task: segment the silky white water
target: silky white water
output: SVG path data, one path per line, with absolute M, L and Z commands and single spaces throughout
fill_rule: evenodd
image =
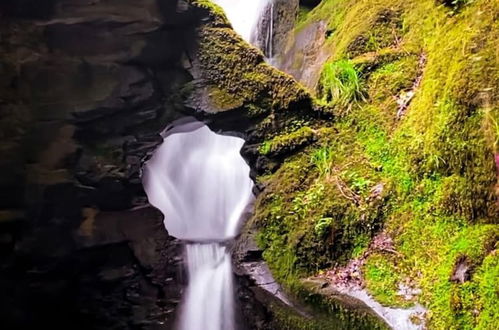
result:
M 189 281 L 189 285 L 184 295 L 184 304 L 180 316 L 179 325 L 180 329 L 189 330 L 231 330 L 235 329 L 234 315 L 234 296 L 231 260 L 230 254 L 225 247 L 217 243 L 210 244 L 188 244 L 186 247 L 187 266 Z
M 143 185 L 151 203 L 165 214 L 164 223 L 171 236 L 187 241 L 185 255 L 188 278 L 188 286 L 183 298 L 178 326 L 182 330 L 234 330 L 234 299 L 231 256 L 224 243 L 236 236 L 243 217 L 253 198 L 252 189 L 253 183 L 249 176 L 250 169 L 239 153 L 245 140 L 235 137 L 218 135 L 202 124 L 198 122 L 178 126 L 165 135 L 164 141 L 144 167 L 143 176 Z
M 165 214 L 165 225 L 171 235 L 183 240 L 192 241 L 222 241 L 232 238 L 237 235 L 241 217 L 252 197 L 252 188 L 253 184 L 249 177 L 249 167 L 239 153 L 245 140 L 236 137 L 219 135 L 214 133 L 205 125 L 192 131 L 176 133 L 167 136 L 153 156 L 146 164 L 143 174 L 143 183 L 150 202 Z
M 244 40 L 251 43 L 255 42 L 255 32 L 258 28 L 258 24 L 263 14 L 263 12 L 272 1 L 273 0 L 211 0 L 215 3 L 222 7 L 233 27 L 235 31 L 241 35 Z

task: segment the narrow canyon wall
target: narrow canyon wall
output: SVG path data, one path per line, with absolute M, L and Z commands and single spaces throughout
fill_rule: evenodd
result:
M 184 112 L 180 87 L 192 78 L 186 70 L 189 65 L 188 50 L 196 45 L 195 29 L 200 19 L 183 2 L 146 0 L 122 1 L 105 0 L 92 2 L 75 0 L 35 1 L 16 1 L 0 3 L 0 70 L 2 78 L 0 88 L 0 283 L 0 321 L 5 328 L 37 328 L 46 326 L 53 329 L 170 328 L 182 283 L 179 246 L 163 227 L 161 214 L 148 205 L 139 177 L 141 164 L 162 140 L 159 134 L 166 125 Z

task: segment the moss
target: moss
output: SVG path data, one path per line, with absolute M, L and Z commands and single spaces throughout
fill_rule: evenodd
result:
M 272 327 L 276 329 L 304 330 L 351 329 L 367 330 L 376 329 L 387 329 L 386 325 L 376 317 L 364 311 L 360 310 L 344 308 L 343 304 L 333 299 L 328 298 L 323 295 L 317 293 L 315 289 L 311 288 L 304 284 L 300 284 L 299 296 L 303 301 L 307 302 L 309 306 L 313 306 L 312 310 L 307 310 L 308 317 L 289 310 L 291 308 L 276 304 L 271 305 L 271 309 L 273 316 Z
M 499 129 L 498 94 L 493 92 L 499 85 L 496 45 L 499 41 L 499 2 L 475 0 L 449 15 L 449 9 L 432 0 L 416 1 L 388 0 L 327 0 L 302 17 L 297 30 L 319 20 L 325 21 L 332 32 L 325 46 L 330 54 L 325 68 L 339 61 L 348 61 L 357 71 L 360 85 L 368 92 L 365 99 L 350 99 L 334 109 L 335 113 L 344 112 L 324 128 L 309 123 L 318 133 L 318 141 L 286 160 L 276 173 L 265 178 L 266 190 L 259 198 L 254 221 L 260 225 L 259 243 L 265 249 L 264 255 L 276 277 L 292 290 L 299 291 L 299 278 L 327 269 L 358 254 L 382 226 L 393 237 L 397 255 L 377 254 L 368 259 L 365 272 L 368 289 L 384 304 L 398 306 L 407 304 L 396 295 L 398 282 L 408 281 L 423 290 L 417 301 L 429 308 L 428 325 L 430 329 L 493 329 L 497 323 L 497 281 L 497 222 L 499 218 L 496 187 L 498 183 L 495 157 L 498 153 Z M 469 282 L 455 283 L 450 280 L 458 259 L 464 257 L 472 264 Z M 401 113 L 399 102 L 409 92 L 413 92 Z M 380 197 L 372 189 L 380 183 L 384 186 Z M 324 79 L 320 88 L 331 88 Z M 381 19 L 383 13 L 390 13 L 385 21 Z
M 222 8 L 213 2 L 209 0 L 188 0 L 189 4 L 197 8 L 199 8 L 206 12 L 208 12 L 211 20 L 211 25 L 216 26 L 230 26 L 230 23 L 225 14 Z
M 393 110 L 389 114 L 393 119 L 397 105 L 396 98 L 404 91 L 409 91 L 413 86 L 418 74 L 418 64 L 419 58 L 415 55 L 409 55 L 393 61 L 388 61 L 381 65 L 373 74 L 369 75 L 367 84 L 369 97 L 373 99 L 374 102 L 378 102 L 386 108 L 390 108 Z
M 264 155 L 269 155 L 274 156 L 279 155 L 288 154 L 313 142 L 316 140 L 316 134 L 314 130 L 309 127 L 305 126 L 291 133 L 274 137 L 272 140 L 263 142 L 259 149 L 260 153 Z
M 499 316 L 497 312 L 499 309 L 499 301 L 498 297 L 499 287 L 497 280 L 499 277 L 499 258 L 497 254 L 497 249 L 491 253 L 484 259 L 483 263 L 474 276 L 477 284 L 477 292 L 480 299 L 474 302 L 477 306 L 481 316 L 476 325 L 476 329 L 489 329 L 493 325 L 499 324 Z
M 219 88 L 227 93 L 231 94 L 247 103 L 269 104 L 265 111 L 269 112 L 273 109 L 281 110 L 290 108 L 292 104 L 310 98 L 305 90 L 289 76 L 278 72 L 263 61 L 263 55 L 257 50 L 246 44 L 233 30 L 226 28 L 204 28 L 201 33 L 201 40 L 200 59 L 205 78 L 212 82 Z
M 261 229 L 258 239 L 259 243 L 265 250 L 264 255 L 274 271 L 277 278 L 292 288 L 299 277 L 330 267 L 335 260 L 347 260 L 361 246 L 365 246 L 365 240 L 358 240 L 357 237 L 370 237 L 378 225 L 378 216 L 383 204 L 370 199 L 370 190 L 378 179 L 359 152 L 355 168 L 349 167 L 347 153 L 351 156 L 359 146 L 348 145 L 351 134 L 346 134 L 343 138 L 330 146 L 325 159 L 326 165 L 320 163 L 316 156 L 325 150 L 321 145 L 308 147 L 305 152 L 289 160 L 273 175 L 267 178 L 267 188 L 259 198 L 255 220 Z M 319 144 L 325 144 L 330 137 L 327 129 L 319 133 Z M 334 163 L 334 167 L 327 166 Z
M 212 85 L 208 92 L 211 100 L 216 107 L 221 110 L 238 108 L 242 106 L 243 104 L 242 100 L 233 95 L 228 93 L 224 90 L 222 90 Z
M 396 47 L 401 40 L 402 20 L 399 12 L 386 8 L 379 11 L 373 23 L 368 30 L 356 37 L 347 47 L 347 56 L 351 57 L 355 57 L 362 54 L 370 52 L 374 52 L 387 47 Z
M 400 267 L 397 265 L 395 256 L 391 256 L 379 254 L 370 255 L 363 269 L 363 273 L 366 283 L 366 287 L 370 294 L 380 303 L 386 305 L 395 305 L 404 307 L 410 305 L 411 303 L 404 300 L 399 294 L 398 296 L 399 285 L 402 284 L 404 279 Z

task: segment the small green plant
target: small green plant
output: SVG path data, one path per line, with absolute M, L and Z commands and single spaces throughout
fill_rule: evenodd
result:
M 297 215 L 299 219 L 305 218 L 310 211 L 317 208 L 321 202 L 324 196 L 325 186 L 321 183 L 315 183 L 308 191 L 300 193 L 293 199 L 293 204 L 292 211 L 293 209 L 293 214 Z
M 345 180 L 351 187 L 354 190 L 358 193 L 363 193 L 367 191 L 367 190 L 373 183 L 372 181 L 361 176 L 355 172 L 348 172 L 343 175 Z
M 259 150 L 260 154 L 264 155 L 268 155 L 266 154 L 270 153 L 271 149 L 272 146 L 270 141 L 265 141 L 260 145 Z
M 322 100 L 324 102 L 329 102 L 333 105 L 350 108 L 353 102 L 358 102 L 364 98 L 364 94 L 361 87 L 360 76 L 352 62 L 347 59 L 325 64 L 320 80 Z
M 326 147 L 322 147 L 318 149 L 311 155 L 311 161 L 314 166 L 316 166 L 319 171 L 320 178 L 321 177 L 325 177 L 329 176 L 331 172 L 332 160 L 333 153 L 331 149 Z
M 329 228 L 330 228 L 333 221 L 333 218 L 329 217 L 326 217 L 319 219 L 315 225 L 314 228 L 315 233 L 320 237 L 324 236 L 324 234 L 326 234 Z

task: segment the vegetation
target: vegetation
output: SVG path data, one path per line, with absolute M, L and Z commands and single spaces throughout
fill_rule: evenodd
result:
M 311 161 L 319 171 L 319 175 L 322 179 L 322 177 L 327 177 L 331 174 L 332 166 L 333 150 L 326 147 L 321 147 L 314 151 L 311 156 Z
M 204 25 L 199 34 L 200 40 L 200 47 L 198 54 L 200 65 L 204 78 L 211 83 L 210 91 L 216 91 L 215 102 L 218 108 L 225 109 L 239 108 L 245 110 L 245 115 L 252 118 L 267 115 L 273 111 L 281 111 L 285 109 L 296 110 L 300 107 L 312 108 L 312 100 L 309 93 L 299 84 L 288 75 L 276 70 L 265 62 L 263 54 L 258 50 L 249 45 L 236 33 L 230 27 L 224 15 L 220 16 L 221 8 L 207 0 L 190 0 L 190 4 L 210 14 L 211 20 Z
M 264 155 L 277 155 L 285 153 L 289 153 L 299 148 L 312 143 L 316 139 L 316 135 L 313 129 L 307 126 L 304 126 L 291 133 L 277 136 L 270 140 L 264 141 L 260 147 L 259 151 Z
M 367 255 L 361 271 L 367 288 L 382 304 L 405 307 L 417 301 L 428 308 L 427 324 L 430 329 L 496 329 L 498 324 L 498 260 L 497 256 L 499 207 L 498 159 L 499 121 L 497 46 L 499 40 L 499 2 L 484 0 L 324 0 L 311 11 L 302 11 L 296 29 L 300 30 L 312 23 L 322 21 L 327 23 L 328 36 L 324 48 L 330 55 L 323 67 L 318 88 L 318 106 L 334 110 L 334 121 L 308 117 L 297 127 L 280 114 L 293 110 L 305 117 L 312 101 L 309 94 L 289 77 L 280 74 L 264 63 L 261 53 L 247 46 L 231 30 L 214 22 L 201 30 L 200 60 L 204 72 L 222 96 L 230 95 L 230 104 L 241 104 L 253 118 L 268 117 L 260 123 L 260 155 L 272 158 L 280 166 L 257 179 L 266 189 L 258 198 L 255 213 L 250 225 L 258 229 L 257 241 L 276 278 L 291 292 L 302 297 L 307 296 L 302 279 L 331 269 L 363 255 L 380 231 L 394 239 L 392 253 L 379 251 Z M 422 291 L 407 299 L 398 293 L 402 284 Z M 456 279 L 456 270 L 465 261 L 465 270 L 462 280 Z
M 258 200 L 253 224 L 260 229 L 258 240 L 275 275 L 292 293 L 302 291 L 301 278 L 320 273 L 361 254 L 381 230 L 392 237 L 395 253 L 375 253 L 368 256 L 362 272 L 368 290 L 384 305 L 406 306 L 418 301 L 428 308 L 427 321 L 430 329 L 495 329 L 499 323 L 498 308 L 499 295 L 497 245 L 499 235 L 498 178 L 495 160 L 498 154 L 499 112 L 497 89 L 499 82 L 496 47 L 499 40 L 499 3 L 485 0 L 440 2 L 432 0 L 414 1 L 390 0 L 325 0 L 317 7 L 301 16 L 297 30 L 323 19 L 332 33 L 325 46 L 331 55 L 323 69 L 318 89 L 320 100 L 334 108 L 337 118 L 316 128 L 318 140 L 287 157 L 277 171 L 264 177 L 266 189 Z M 462 282 L 451 279 L 461 259 L 469 263 L 468 278 Z M 422 292 L 407 300 L 397 292 L 403 283 Z
M 359 74 L 351 61 L 347 60 L 340 60 L 335 62 L 327 63 L 322 71 L 320 96 L 322 94 L 322 101 L 331 103 L 342 108 L 349 108 L 354 103 L 361 100 L 363 97 Z

